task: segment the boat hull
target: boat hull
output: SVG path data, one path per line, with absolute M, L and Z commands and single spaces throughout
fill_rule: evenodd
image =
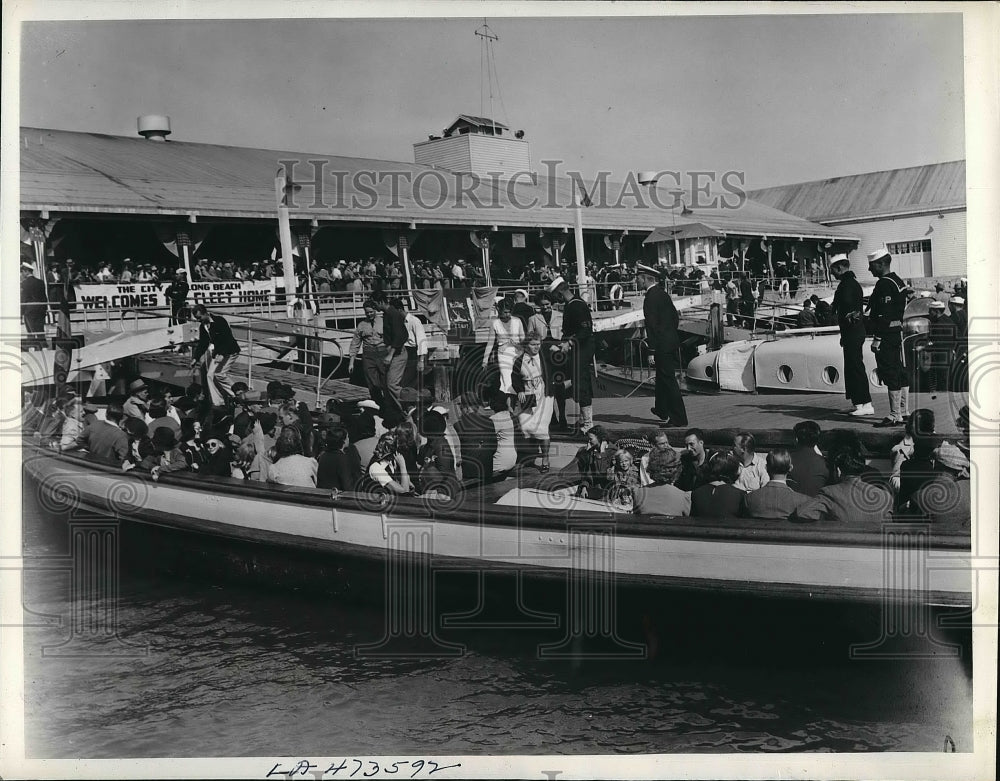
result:
M 26 444 L 24 466 L 44 506 L 95 513 L 105 517 L 210 537 L 217 542 L 323 559 L 361 561 L 378 573 L 407 560 L 442 571 L 515 572 L 531 578 L 578 578 L 660 588 L 840 601 L 880 602 L 888 598 L 931 604 L 966 606 L 971 604 L 969 533 L 924 533 L 892 524 L 881 530 L 852 527 L 827 531 L 785 523 L 734 520 L 710 525 L 688 518 L 639 519 L 609 512 L 572 512 L 558 500 L 544 507 L 501 506 L 477 502 L 473 496 L 451 506 L 438 500 L 407 499 L 384 505 L 357 495 L 342 495 L 334 501 L 323 491 L 271 487 L 224 479 L 167 476 L 158 481 L 72 456 L 58 456 Z M 922 566 L 928 574 L 918 589 L 894 587 L 895 559 L 905 566 Z M 931 569 L 921 557 L 934 559 Z

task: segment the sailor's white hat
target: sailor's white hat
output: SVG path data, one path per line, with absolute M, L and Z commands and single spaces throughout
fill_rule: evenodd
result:
M 849 262 L 848 255 L 844 253 L 840 253 L 831 257 L 830 262 L 830 266 L 840 263 L 844 263 Z
M 949 299 L 949 303 L 954 304 L 965 305 L 965 298 L 958 296 L 954 296 Z
M 891 257 L 889 252 L 887 248 L 884 246 L 877 249 L 872 252 L 868 253 L 867 257 L 869 263 L 879 260 L 884 257 Z
M 430 411 L 433 411 L 445 416 L 449 415 L 449 410 L 446 406 L 439 404 L 429 407 Z
M 378 403 L 370 399 L 366 399 L 359 402 L 357 406 L 363 409 L 369 409 L 377 411 L 380 410 Z
M 514 294 L 517 295 L 523 295 L 526 299 L 530 298 L 527 290 L 523 289 L 517 289 Z
M 940 301 L 934 301 L 930 302 L 929 309 L 938 309 L 943 310 L 946 308 L 944 303 Z
M 921 298 L 930 298 L 931 296 L 931 292 L 927 290 L 922 290 L 919 294 L 920 299 Z
M 564 278 L 561 275 L 554 278 L 548 287 L 548 292 L 553 293 L 557 290 L 563 285 L 567 284 Z

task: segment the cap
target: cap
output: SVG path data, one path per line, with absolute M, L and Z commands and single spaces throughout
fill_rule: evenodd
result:
M 134 393 L 140 391 L 148 387 L 141 378 L 133 381 L 129 386 L 129 392 Z
M 946 308 L 944 303 L 939 301 L 932 301 L 929 306 L 930 309 L 940 310 L 944 310 Z
M 449 410 L 446 406 L 438 404 L 430 407 L 430 411 L 433 411 L 445 416 L 449 416 Z
M 947 442 L 943 442 L 940 446 L 936 448 L 933 454 L 934 460 L 938 463 L 950 469 L 958 471 L 968 470 L 970 465 L 969 460 L 961 450 L 954 445 Z
M 931 293 L 931 292 L 927 290 L 924 290 L 919 293 L 919 297 L 922 298 L 930 298 L 932 294 Z
M 526 289 L 517 289 L 514 294 L 517 295 L 523 295 L 527 300 L 529 297 L 529 295 Z
M 567 284 L 565 280 L 562 276 L 558 276 L 548 285 L 548 293 L 554 293 L 561 287 Z
M 151 438 L 154 445 L 160 448 L 167 449 L 173 448 L 176 442 L 175 436 L 173 430 L 165 426 L 161 426 L 156 428 Z
M 20 264 L 20 268 L 23 270 L 34 271 L 34 265 L 25 261 Z
M 965 298 L 958 296 L 954 296 L 949 299 L 949 303 L 953 304 L 964 305 L 965 303 Z
M 867 256 L 869 263 L 877 261 L 883 258 L 887 258 L 891 259 L 891 256 L 887 248 L 883 246 L 871 252 Z
M 830 264 L 831 266 L 840 264 L 845 263 L 849 263 L 849 259 L 847 254 L 843 253 L 839 253 L 830 258 Z
M 380 411 L 380 406 L 374 400 L 366 399 L 358 402 L 357 406 L 362 409 L 369 409 L 375 411 Z

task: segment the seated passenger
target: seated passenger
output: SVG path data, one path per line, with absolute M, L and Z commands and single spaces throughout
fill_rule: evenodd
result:
M 133 468 L 145 458 L 151 451 L 152 447 L 147 436 L 147 427 L 145 422 L 133 416 L 125 416 L 121 425 L 128 438 L 128 447 L 129 453 L 126 460 L 123 464 L 123 468 L 127 470 Z
M 413 490 L 403 455 L 397 451 L 397 440 L 393 431 L 383 434 L 376 446 L 367 471 L 369 477 L 374 483 L 378 490 L 398 494 L 412 494 Z
M 641 457 L 639 469 L 640 473 L 640 485 L 649 485 L 654 482 L 648 471 L 648 465 L 653 451 L 664 451 L 669 450 L 677 456 L 676 460 L 677 470 L 679 475 L 680 463 L 680 458 L 671 446 L 666 432 L 658 429 L 647 436 L 647 440 L 651 446 L 650 452 L 646 453 Z
M 576 495 L 584 498 L 599 499 L 603 498 L 608 479 L 608 471 L 612 468 L 615 451 L 613 444 L 609 439 L 607 430 L 598 425 L 590 428 L 587 432 L 587 443 L 577 451 L 573 461 L 563 470 L 578 469 L 581 479 Z
M 286 426 L 281 432 L 275 445 L 273 462 L 267 466 L 267 482 L 288 486 L 315 487 L 318 467 L 315 459 L 303 454 L 301 435 L 296 426 Z
M 607 472 L 607 484 L 604 494 L 604 498 L 614 509 L 626 512 L 633 512 L 633 489 L 640 487 L 639 469 L 631 453 L 625 449 L 620 449 L 615 452 L 612 465 Z
M 218 427 L 202 437 L 204 444 L 205 458 L 198 470 L 199 474 L 206 476 L 232 477 L 232 464 L 234 457 L 227 431 L 224 427 Z M 260 479 L 266 481 L 266 471 Z M 261 463 L 270 463 L 262 461 Z
M 796 446 L 791 453 L 791 470 L 786 483 L 796 491 L 809 496 L 815 496 L 829 481 L 829 467 L 825 457 L 818 447 L 821 433 L 820 427 L 815 421 L 807 420 L 796 424 L 793 429 Z
M 84 429 L 77 441 L 75 446 L 87 450 L 90 458 L 108 463 L 120 465 L 129 457 L 129 438 L 120 426 L 123 416 L 123 411 L 121 403 L 109 403 L 105 413 L 105 420 L 96 420 Z
M 418 482 L 421 493 L 438 493 L 453 497 L 457 495 L 458 481 L 453 453 L 445 437 L 446 423 L 444 416 L 434 411 L 427 411 L 420 419 L 421 434 L 426 438 L 426 442 L 420 449 L 417 460 L 419 465 Z
M 932 477 L 917 488 L 910 499 L 908 510 L 921 520 L 925 519 L 936 525 L 946 525 L 953 528 L 971 528 L 971 483 L 969 477 L 969 462 L 958 447 L 946 442 L 933 452 L 935 471 Z
M 175 437 L 180 435 L 180 428 L 179 423 L 169 416 L 166 401 L 162 396 L 158 396 L 150 401 L 146 420 L 150 438 L 154 435 L 156 430 L 161 427 L 167 427 L 174 433 Z
M 691 495 L 691 517 L 714 518 L 734 517 L 738 516 L 745 493 L 733 485 L 739 475 L 740 461 L 734 454 L 720 454 L 713 457 L 708 464 L 708 482 L 694 490 Z
M 150 472 L 153 479 L 157 479 L 161 473 L 166 473 L 187 470 L 188 466 L 183 453 L 179 448 L 173 430 L 162 427 L 155 430 L 151 438 L 152 450 L 138 465 L 138 469 Z
M 755 452 L 755 440 L 752 434 L 745 432 L 740 432 L 734 438 L 733 454 L 740 460 L 739 474 L 734 484 L 736 488 L 747 492 L 757 490 L 769 481 L 765 454 Z
M 893 475 L 896 479 L 897 492 L 896 503 L 897 509 L 905 506 L 912 496 L 921 486 L 934 477 L 936 471 L 933 458 L 936 443 L 934 435 L 935 419 L 933 411 L 926 409 L 919 409 L 914 411 L 906 425 L 906 438 L 894 449 Z
M 797 507 L 810 500 L 809 496 L 797 492 L 790 487 L 786 480 L 791 467 L 791 456 L 786 448 L 775 448 L 766 455 L 766 466 L 770 480 L 760 488 L 746 495 L 740 514 L 746 517 L 761 519 L 787 519 Z
M 798 507 L 791 517 L 793 521 L 824 521 L 847 522 L 855 521 L 870 524 L 877 524 L 890 519 L 894 499 L 886 482 L 866 481 L 864 475 L 867 469 L 867 455 L 859 440 L 854 442 L 848 440 L 831 453 L 831 461 L 838 481 L 823 488 L 816 497 Z
M 633 489 L 633 511 L 638 514 L 677 516 L 685 516 L 690 514 L 691 506 L 691 494 L 681 490 L 672 484 L 680 473 L 681 461 L 680 456 L 669 445 L 666 449 L 657 447 L 644 457 L 646 461 L 646 470 L 651 482 Z
M 690 492 L 709 481 L 708 466 L 709 462 L 717 455 L 717 451 L 705 447 L 704 440 L 704 432 L 698 428 L 690 428 L 685 435 L 685 451 L 681 457 L 681 472 L 675 484 L 682 490 Z
M 817 327 L 817 318 L 813 308 L 813 302 L 807 298 L 803 303 L 803 307 L 797 317 L 796 328 L 812 328 Z
M 341 426 L 335 426 L 328 431 L 325 450 L 318 459 L 316 484 L 318 488 L 345 491 L 356 491 L 362 476 L 362 468 L 359 453 L 351 446 L 347 429 Z
M 828 452 L 829 485 L 838 481 L 837 470 L 833 460 L 833 454 L 846 449 L 858 451 L 864 460 L 864 467 L 859 475 L 862 482 L 883 488 L 891 494 L 892 490 L 889 477 L 871 466 L 869 454 L 857 431 L 846 429 L 835 429 L 830 432 L 829 437 L 830 444 Z
M 492 475 L 494 456 L 497 449 L 497 440 L 493 424 L 488 415 L 484 413 L 483 406 L 477 394 L 471 392 L 461 395 L 459 402 L 461 414 L 455 426 L 455 430 L 460 442 L 463 480 L 488 481 Z

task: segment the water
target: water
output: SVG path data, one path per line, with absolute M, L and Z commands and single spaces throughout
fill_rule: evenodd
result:
M 847 751 L 941 751 L 949 735 L 960 751 L 971 751 L 971 677 L 967 664 L 956 660 L 850 661 L 836 652 L 789 662 L 779 651 L 748 654 L 723 626 L 682 637 L 665 635 L 654 660 L 556 662 L 537 658 L 537 642 L 554 638 L 534 631 L 480 631 L 461 636 L 466 654 L 450 658 L 364 658 L 355 654 L 357 645 L 379 641 L 384 623 L 380 610 L 272 590 L 144 574 L 141 567 L 120 576 L 119 636 L 142 655 L 43 657 L 41 649 L 67 640 L 68 628 L 44 625 L 46 616 L 70 616 L 69 577 L 65 572 L 26 571 L 24 600 L 30 625 L 25 634 L 27 756 L 42 758 L 94 757 L 447 754 Z M 30 562 L 67 553 L 66 520 L 45 513 L 27 489 L 24 496 L 25 546 Z

